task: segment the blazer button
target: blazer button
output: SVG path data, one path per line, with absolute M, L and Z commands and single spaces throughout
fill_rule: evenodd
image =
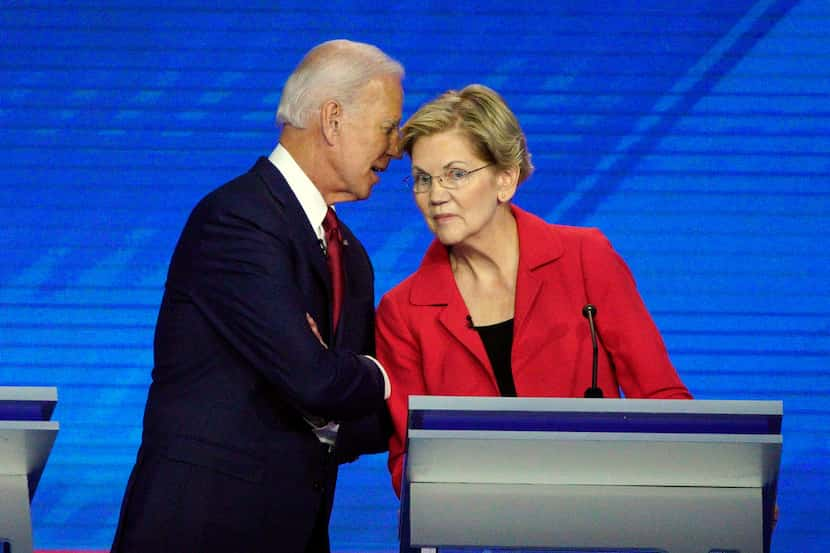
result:
M 314 481 L 312 485 L 312 489 L 317 492 L 322 492 L 324 488 L 323 484 L 319 481 Z

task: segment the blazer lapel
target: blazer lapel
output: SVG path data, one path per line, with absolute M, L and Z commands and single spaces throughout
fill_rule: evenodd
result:
M 528 323 L 530 313 L 534 305 L 542 287 L 543 281 L 537 278 L 530 270 L 522 270 L 521 259 L 517 278 L 515 304 L 514 307 L 514 342 L 516 336 L 521 336 Z
M 414 305 L 433 306 L 439 309 L 438 320 L 453 340 L 460 344 L 475 357 L 480 368 L 497 388 L 495 376 L 481 338 L 470 323 L 469 312 L 459 292 L 452 273 L 446 248 L 436 240 L 430 246 L 418 271 L 409 299 Z
M 356 299 L 355 295 L 361 287 L 357 279 L 361 278 L 359 247 L 354 236 L 342 220 L 339 221 L 342 238 L 342 253 L 344 286 L 340 317 L 337 328 L 333 329 L 334 344 L 340 343 L 343 338 L 343 333 L 349 329 L 349 314 L 354 311 Z
M 520 355 L 524 346 L 521 342 L 528 332 L 528 325 L 536 324 L 546 316 L 534 317 L 533 310 L 544 285 L 544 279 L 539 276 L 536 270 L 557 260 L 563 253 L 564 249 L 559 235 L 552 226 L 540 218 L 513 205 L 511 209 L 516 219 L 520 249 L 514 315 L 515 322 L 513 356 L 515 366 L 516 354 Z

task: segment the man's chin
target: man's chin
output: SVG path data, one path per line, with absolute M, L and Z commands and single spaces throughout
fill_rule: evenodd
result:
M 372 188 L 368 186 L 367 188 L 358 190 L 352 190 L 348 196 L 348 198 L 344 198 L 339 201 L 359 201 L 368 199 L 370 197 Z
M 374 187 L 379 183 L 380 179 L 379 175 L 373 173 L 371 179 L 363 186 L 358 190 L 356 190 L 356 199 L 361 200 L 368 199 L 372 192 Z

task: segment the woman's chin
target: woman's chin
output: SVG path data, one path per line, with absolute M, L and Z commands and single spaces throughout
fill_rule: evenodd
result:
M 447 246 L 453 246 L 458 244 L 460 240 L 456 233 L 450 232 L 443 230 L 439 229 L 435 234 L 436 237 L 442 245 Z

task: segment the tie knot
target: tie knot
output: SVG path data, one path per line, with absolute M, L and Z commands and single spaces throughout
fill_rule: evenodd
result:
M 333 208 L 329 207 L 323 221 L 323 228 L 328 240 L 340 238 L 339 223 Z

